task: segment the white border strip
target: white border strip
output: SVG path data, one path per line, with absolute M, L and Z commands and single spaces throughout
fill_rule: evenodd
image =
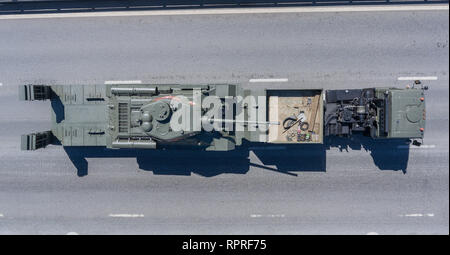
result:
M 288 78 L 269 78 L 267 79 L 250 79 L 249 81 L 250 83 L 267 82 L 288 82 Z
M 399 82 L 400 81 L 404 81 L 419 80 L 438 80 L 438 77 L 434 76 L 423 76 L 421 77 L 398 77 Z
M 241 14 L 259 14 L 282 13 L 313 13 L 336 12 L 371 12 L 394 11 L 424 11 L 445 10 L 449 10 L 448 4 L 437 4 L 429 5 L 425 4 L 423 5 L 402 5 L 380 6 L 341 6 L 319 7 L 306 7 L 258 8 L 245 8 L 203 9 L 177 10 L 158 10 L 136 11 L 123 11 L 101 12 L 60 13 L 40 14 L 12 14 L 0 15 L 0 19 L 27 19 L 50 18 L 72 18 L 95 17 L 112 17 L 135 16 L 156 16 L 179 15 L 206 15 Z
M 122 81 L 106 81 L 103 83 L 109 85 L 126 84 L 140 84 L 143 82 L 140 80 L 126 80 Z

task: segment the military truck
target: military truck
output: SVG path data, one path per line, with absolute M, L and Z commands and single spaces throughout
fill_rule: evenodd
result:
M 349 137 L 356 132 L 376 139 L 422 139 L 425 131 L 425 102 L 424 91 L 426 87 L 417 81 L 411 87 L 403 89 L 395 88 L 374 88 L 335 90 L 311 89 L 244 89 L 241 85 L 225 84 L 116 84 L 89 85 L 23 85 L 19 87 L 19 96 L 21 100 L 51 100 L 52 130 L 23 135 L 21 141 L 21 149 L 26 150 L 35 150 L 51 144 L 66 146 L 102 146 L 112 149 L 130 148 L 143 149 L 197 148 L 210 151 L 227 151 L 243 144 L 244 141 L 260 143 L 279 144 L 323 144 L 325 136 L 342 136 Z

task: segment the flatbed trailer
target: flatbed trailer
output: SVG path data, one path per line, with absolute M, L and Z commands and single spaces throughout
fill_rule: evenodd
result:
M 21 148 L 25 150 L 35 150 L 51 144 L 58 144 L 64 146 L 103 146 L 111 149 L 130 148 L 142 149 L 189 148 L 195 147 L 210 151 L 227 151 L 241 145 L 244 141 L 273 144 L 323 144 L 325 136 L 340 136 L 349 137 L 356 133 L 361 133 L 374 139 L 422 139 L 425 131 L 425 87 L 417 80 L 414 85 L 406 89 L 392 88 L 375 88 L 334 90 L 312 89 L 244 89 L 241 85 L 225 84 L 116 84 L 89 85 L 23 85 L 19 87 L 19 98 L 26 101 L 43 100 L 51 100 L 52 130 L 22 135 Z

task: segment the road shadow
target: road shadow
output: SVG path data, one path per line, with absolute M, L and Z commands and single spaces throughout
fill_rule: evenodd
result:
M 88 174 L 88 163 L 87 158 L 136 158 L 139 169 L 146 171 L 151 171 L 156 175 L 184 175 L 188 176 L 194 174 L 200 175 L 206 177 L 211 177 L 226 173 L 245 174 L 250 170 L 250 167 L 257 167 L 266 170 L 295 175 L 277 167 L 271 167 L 251 162 L 248 148 L 240 148 L 232 151 L 224 152 L 193 150 L 148 150 L 126 149 L 115 150 L 102 147 L 64 147 L 65 151 L 77 170 L 78 177 L 84 176 Z
M 355 136 L 351 139 L 335 137 L 327 139 L 324 145 L 267 145 L 255 143 L 248 143 L 232 151 L 221 152 L 183 149 L 162 150 L 108 149 L 101 147 L 64 147 L 65 151 L 77 170 L 78 177 L 88 175 L 88 162 L 85 158 L 136 158 L 139 168 L 145 171 L 151 171 L 157 175 L 190 175 L 195 174 L 207 177 L 211 177 L 226 173 L 245 174 L 252 168 L 296 176 L 298 172 L 326 172 L 326 150 L 337 147 L 341 150 L 366 150 L 371 156 L 375 165 L 381 170 L 389 170 L 406 172 L 409 155 L 408 143 L 406 139 L 390 140 L 375 140 L 362 136 Z
M 65 118 L 65 109 L 64 105 L 59 97 L 55 93 L 52 97 L 51 102 L 51 108 L 55 116 L 55 119 L 56 123 L 61 123 Z
M 249 148 L 259 161 L 261 165 L 275 169 L 279 172 L 288 173 L 286 174 L 296 175 L 295 172 L 326 172 L 326 153 L 325 146 L 321 144 L 319 145 L 306 145 L 308 144 L 300 145 L 272 145 L 268 146 L 260 143 L 258 147 L 251 146 Z
M 328 137 L 325 143 L 326 149 L 337 148 L 341 151 L 358 150 L 364 150 L 371 154 L 374 164 L 381 170 L 401 171 L 406 175 L 409 156 L 409 149 L 410 143 L 409 139 L 374 139 L 362 135 L 354 134 L 352 138 L 336 137 Z

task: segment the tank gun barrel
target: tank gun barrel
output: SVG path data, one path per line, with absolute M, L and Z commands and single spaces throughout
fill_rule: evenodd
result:
M 231 123 L 248 124 L 267 125 L 280 125 L 280 122 L 278 121 L 261 121 L 245 120 L 241 120 L 223 119 L 217 119 L 205 117 L 202 119 L 208 122 L 214 122 Z

